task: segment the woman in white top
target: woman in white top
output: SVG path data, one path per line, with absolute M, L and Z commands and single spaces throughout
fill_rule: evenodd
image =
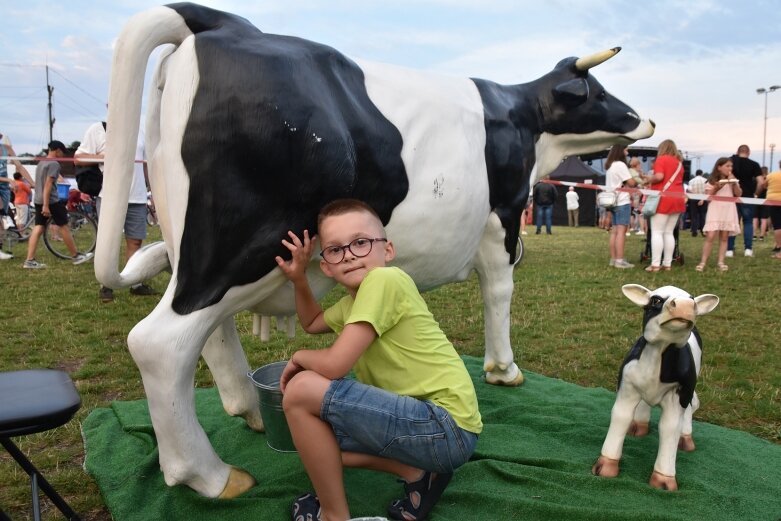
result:
M 621 269 L 635 267 L 626 261 L 624 257 L 624 250 L 626 233 L 630 223 L 631 211 L 631 202 L 630 193 L 617 191 L 617 201 L 615 206 L 610 210 L 613 215 L 613 224 L 610 236 L 610 265 Z M 606 191 L 614 191 L 622 187 L 633 187 L 637 184 L 628 169 L 627 160 L 628 151 L 625 145 L 616 144 L 612 147 L 608 155 L 606 163 Z

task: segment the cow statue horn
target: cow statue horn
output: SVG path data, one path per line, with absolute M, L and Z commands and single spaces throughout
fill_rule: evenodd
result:
M 616 55 L 621 49 L 621 47 L 615 47 L 608 50 L 603 51 L 584 57 L 578 58 L 575 64 L 576 69 L 580 71 L 586 71 L 595 66 L 600 64 Z

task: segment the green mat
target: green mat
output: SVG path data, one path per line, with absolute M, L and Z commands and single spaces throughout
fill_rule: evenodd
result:
M 651 434 L 644 438 L 627 438 L 619 477 L 613 480 L 591 476 L 590 467 L 598 456 L 608 425 L 614 394 L 604 389 L 591 389 L 527 372 L 525 385 L 515 389 L 487 385 L 482 381 L 481 359 L 463 357 L 475 382 L 485 428 L 471 461 L 460 468 L 429 519 L 435 520 L 682 520 L 781 520 L 781 447 L 745 433 L 699 422 L 694 425 L 695 453 L 679 453 L 677 461 L 679 492 L 656 491 L 647 485 L 656 455 L 658 440 L 655 429 L 659 411 L 654 414 Z M 259 484 L 239 499 L 224 501 L 202 498 L 185 486 L 167 487 L 159 469 L 157 448 L 145 400 L 113 403 L 110 408 L 95 409 L 82 424 L 86 450 L 85 469 L 94 477 L 115 520 L 288 520 L 291 500 L 311 487 L 297 455 L 278 453 L 267 447 L 265 435 L 251 431 L 242 420 L 225 415 L 215 388 L 196 391 L 198 418 L 222 460 L 247 469 Z M 347 468 L 345 477 L 352 516 L 385 515 L 385 506 L 402 492 L 392 476 Z

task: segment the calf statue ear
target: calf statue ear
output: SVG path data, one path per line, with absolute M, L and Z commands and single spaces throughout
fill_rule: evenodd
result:
M 553 89 L 554 99 L 569 108 L 582 104 L 587 100 L 589 93 L 589 88 L 585 79 L 579 78 L 567 81 L 558 85 Z
M 711 294 L 705 294 L 695 297 L 696 309 L 696 315 L 704 315 L 711 312 L 712 310 L 716 308 L 719 302 L 719 298 L 715 295 Z
M 622 287 L 622 291 L 627 298 L 640 307 L 646 306 L 650 300 L 651 290 L 637 284 L 628 284 L 623 286 Z

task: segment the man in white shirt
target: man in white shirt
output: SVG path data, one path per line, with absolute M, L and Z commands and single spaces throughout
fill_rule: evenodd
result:
M 695 237 L 699 234 L 704 237 L 702 230 L 703 225 L 704 227 L 707 208 L 707 201 L 694 199 L 689 199 L 687 203 L 691 226 L 690 229 L 692 236 Z M 704 194 L 706 181 L 704 176 L 702 170 L 698 169 L 695 176 L 689 181 L 687 192 L 691 194 Z
M 571 185 L 565 195 L 566 199 L 566 206 L 568 214 L 568 224 L 570 227 L 575 226 L 575 227 L 579 226 L 579 196 L 573 187 Z
M 146 218 L 147 212 L 147 172 L 145 163 L 136 162 L 129 197 L 128 207 L 124 227 L 124 231 L 126 243 L 126 259 L 130 258 L 142 245 L 142 241 L 146 238 L 147 226 Z M 94 163 L 77 161 L 79 160 L 104 158 L 106 140 L 105 127 L 102 122 L 97 122 L 88 128 L 80 145 L 75 154 L 77 165 L 88 165 Z M 142 296 L 157 295 L 157 291 L 145 284 L 138 284 L 130 288 L 130 294 Z M 145 155 L 143 130 L 139 131 L 135 160 L 145 160 Z M 114 298 L 112 289 L 105 287 L 100 287 L 99 297 L 102 302 L 111 302 Z M 101 198 L 99 195 L 97 204 L 99 215 L 101 210 Z M 103 163 L 99 165 L 103 171 Z

